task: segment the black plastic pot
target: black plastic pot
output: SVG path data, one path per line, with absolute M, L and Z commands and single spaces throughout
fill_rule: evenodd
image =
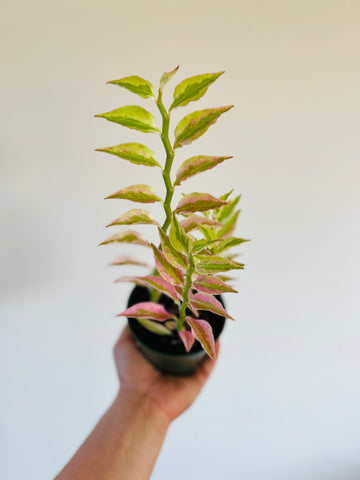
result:
M 191 350 L 187 353 L 177 331 L 173 331 L 171 335 L 158 335 L 151 332 L 144 327 L 134 318 L 128 318 L 128 324 L 137 344 L 144 355 L 153 365 L 165 374 L 178 375 L 191 375 L 198 367 L 206 355 L 200 343 L 196 340 Z M 219 337 L 224 327 L 225 321 L 224 317 L 208 311 L 199 311 L 199 318 L 203 319 L 208 321 L 212 327 L 215 339 Z M 150 301 L 150 294 L 147 288 L 140 286 L 136 286 L 130 295 L 128 303 L 128 307 L 140 302 Z M 159 303 L 163 305 L 168 311 L 176 311 L 177 307 L 169 297 L 162 295 L 159 299 Z M 224 305 L 221 295 L 215 297 Z

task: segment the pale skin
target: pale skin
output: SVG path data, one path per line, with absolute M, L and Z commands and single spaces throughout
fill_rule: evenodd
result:
M 154 368 L 142 355 L 136 347 L 128 327 L 126 326 L 114 348 L 115 361 L 120 382 L 120 388 L 114 401 L 89 436 L 70 461 L 54 480 L 149 480 L 170 424 L 189 407 L 197 397 L 213 369 L 215 361 L 207 357 L 193 376 L 179 377 L 164 375 Z M 219 345 L 217 341 L 216 346 L 218 353 Z

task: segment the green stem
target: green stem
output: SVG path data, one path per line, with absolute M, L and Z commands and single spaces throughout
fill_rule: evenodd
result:
M 171 145 L 169 138 L 169 133 L 170 115 L 166 110 L 163 104 L 162 99 L 162 91 L 160 88 L 158 98 L 156 102 L 162 117 L 163 122 L 162 127 L 161 139 L 166 152 L 166 159 L 165 166 L 163 170 L 163 177 L 166 188 L 166 194 L 165 199 L 163 204 L 166 217 L 162 229 L 165 233 L 170 225 L 172 213 L 171 208 L 171 203 L 174 191 L 170 176 L 171 169 L 175 153 Z
M 178 321 L 177 322 L 177 331 L 181 331 L 185 322 L 186 316 L 186 310 L 189 304 L 189 293 L 192 286 L 192 275 L 195 269 L 195 265 L 193 257 L 190 252 L 189 257 L 189 264 L 186 276 L 186 281 L 183 292 L 183 300 L 180 308 Z

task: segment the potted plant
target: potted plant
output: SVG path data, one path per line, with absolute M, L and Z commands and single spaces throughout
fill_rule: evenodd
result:
M 108 83 L 120 86 L 146 99 L 152 99 L 160 112 L 163 126 L 159 129 L 151 112 L 138 105 L 124 106 L 96 116 L 145 133 L 153 133 L 159 135 L 165 151 L 165 159 L 162 165 L 155 157 L 155 153 L 142 143 L 124 143 L 110 147 L 96 149 L 139 165 L 161 169 L 166 192 L 164 199 L 157 195 L 151 186 L 142 183 L 124 187 L 106 198 L 111 199 L 125 199 L 144 204 L 161 202 L 164 209 L 164 218 L 161 225 L 147 210 L 140 208 L 131 209 L 112 222 L 108 227 L 144 224 L 156 226 L 159 236 L 158 244 L 151 243 L 140 233 L 131 229 L 116 233 L 100 244 L 114 243 L 142 245 L 152 250 L 155 266 L 151 274 L 146 276 L 121 277 L 118 281 L 129 281 L 136 285 L 130 297 L 127 309 L 118 315 L 128 317 L 130 328 L 140 348 L 148 359 L 163 372 L 174 374 L 189 374 L 193 372 L 206 354 L 215 359 L 215 340 L 220 334 L 226 318 L 233 319 L 225 309 L 220 294 L 237 291 L 228 284 L 229 277 L 224 276 L 231 270 L 243 269 L 244 265 L 234 260 L 235 255 L 229 254 L 229 249 L 246 241 L 233 235 L 239 212 L 237 208 L 240 196 L 233 197 L 233 190 L 218 198 L 208 193 L 195 192 L 183 195 L 176 207 L 172 205 L 174 190 L 183 182 L 197 174 L 210 169 L 232 157 L 203 155 L 192 156 L 180 165 L 173 180 L 172 169 L 176 150 L 191 143 L 205 133 L 220 116 L 231 109 L 233 105 L 204 109 L 187 114 L 175 127 L 173 143 L 169 136 L 170 118 L 172 111 L 199 99 L 205 94 L 209 86 L 225 72 L 197 75 L 183 81 L 176 86 L 170 107 L 166 108 L 163 102 L 163 91 L 165 86 L 178 71 L 179 67 L 162 75 L 157 96 L 150 82 L 137 76 L 128 76 Z M 123 255 L 114 261 L 112 265 L 144 265 L 139 260 Z

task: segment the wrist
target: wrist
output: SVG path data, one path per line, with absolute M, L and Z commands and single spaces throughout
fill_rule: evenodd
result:
M 137 391 L 137 390 L 126 387 L 120 387 L 120 388 L 116 397 L 114 403 L 121 411 L 126 411 L 129 420 L 136 421 L 140 419 L 150 427 L 156 428 L 157 430 L 166 432 L 171 422 L 169 417 L 158 404 L 157 402 L 148 395 Z

